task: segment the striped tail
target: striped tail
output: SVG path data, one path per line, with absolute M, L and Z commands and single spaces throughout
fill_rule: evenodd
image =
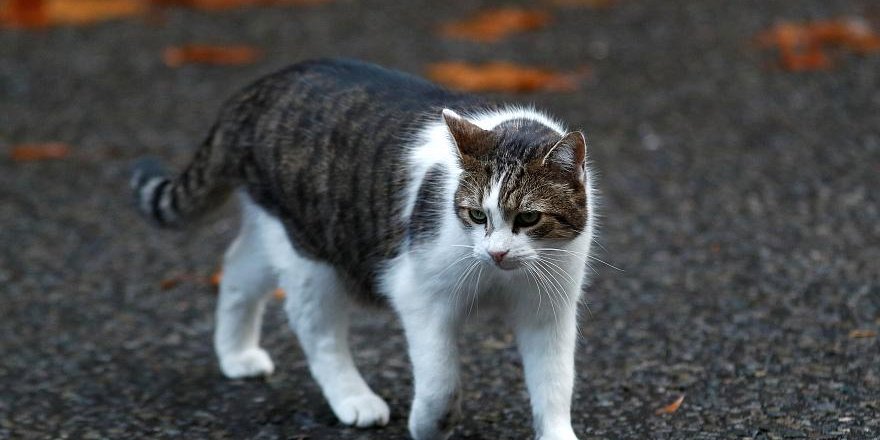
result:
M 193 160 L 184 172 L 175 177 L 171 176 L 160 162 L 151 158 L 142 159 L 135 164 L 130 184 L 133 191 L 136 207 L 144 216 L 161 227 L 179 227 L 221 205 L 230 192 L 231 186 L 228 178 L 224 176 L 225 162 L 225 153 L 219 141 L 222 136 L 215 135 L 210 137 L 198 150 Z

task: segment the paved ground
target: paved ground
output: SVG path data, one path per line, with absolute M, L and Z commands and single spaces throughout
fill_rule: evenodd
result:
M 753 46 L 749 37 L 779 20 L 879 14 L 872 1 L 697 1 L 623 0 L 609 10 L 561 9 L 552 28 L 489 46 L 440 40 L 433 35 L 437 22 L 466 15 L 479 6 L 470 2 L 339 1 L 307 9 L 257 9 L 216 14 L 173 10 L 164 25 L 135 20 L 41 32 L 0 31 L 0 151 L 18 142 L 60 140 L 76 146 L 67 160 L 24 164 L 0 160 L 0 438 L 214 438 L 307 439 L 404 438 L 411 380 L 399 326 L 388 312 L 358 319 L 354 334 L 359 362 L 368 380 L 392 404 L 393 422 L 383 430 L 360 431 L 339 426 L 308 375 L 302 355 L 277 307 L 269 314 L 265 340 L 280 370 L 267 381 L 233 382 L 221 378 L 210 344 L 215 298 L 209 286 L 188 282 L 163 292 L 159 281 L 178 273 L 210 275 L 236 226 L 235 211 L 229 206 L 218 219 L 190 232 L 157 232 L 140 221 L 129 206 L 125 170 L 133 158 L 149 153 L 182 165 L 206 131 L 220 102 L 240 85 L 290 62 L 312 56 L 347 55 L 418 73 L 434 60 L 497 58 L 564 68 L 590 64 L 595 76 L 579 93 L 520 96 L 587 130 L 604 200 L 601 256 L 626 270 L 623 274 L 598 264 L 582 326 L 574 420 L 581 438 L 679 439 L 756 438 L 880 438 L 880 339 L 848 337 L 851 330 L 880 328 L 880 131 L 880 57 L 844 57 L 837 70 L 793 75 L 767 67 L 771 59 Z M 507 332 L 489 320 L 468 327 L 465 354 L 466 417 L 455 438 L 528 438 L 530 421 L 518 359 Z M 267 60 L 249 67 L 167 69 L 158 56 L 165 45 L 185 42 L 250 43 L 267 47 Z M 675 415 L 656 416 L 653 411 L 684 393 L 686 400 Z

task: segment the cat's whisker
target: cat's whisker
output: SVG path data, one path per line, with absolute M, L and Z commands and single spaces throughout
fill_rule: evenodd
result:
M 564 284 L 557 278 L 555 273 L 550 273 L 554 270 L 547 263 L 539 260 L 538 264 L 545 269 L 545 273 L 551 282 L 554 287 L 554 291 L 557 296 L 565 302 L 566 297 Z
M 570 281 L 573 285 L 577 283 L 568 271 L 554 262 L 547 259 L 543 257 L 542 261 L 550 265 L 555 269 L 558 274 L 563 275 Z
M 556 307 L 558 302 L 558 296 L 559 294 L 556 287 L 552 283 L 551 279 L 545 270 L 540 270 L 544 266 L 540 265 L 540 261 L 535 261 L 537 270 L 539 269 L 537 272 L 540 276 L 547 292 L 554 318 L 555 323 L 558 325 L 558 316 L 556 311 Z
M 608 249 L 603 245 L 595 238 L 592 238 L 592 241 L 602 249 L 607 252 L 608 252 Z
M 470 258 L 474 258 L 472 254 L 465 254 L 450 264 L 445 268 L 430 278 L 433 280 L 439 277 L 462 262 Z
M 453 296 L 453 304 L 457 305 L 462 292 L 464 284 L 474 269 L 480 262 L 475 259 L 459 276 L 455 284 L 454 283 L 452 298 Z
M 537 309 L 537 313 L 540 313 L 542 301 L 542 295 L 538 284 L 533 273 L 534 269 L 532 268 L 531 264 L 528 264 L 523 267 L 526 269 L 526 272 L 530 279 L 534 280 L 536 289 L 538 294 L 538 300 L 539 300 Z
M 563 268 L 549 261 L 543 261 L 556 267 L 558 273 L 560 272 L 571 282 L 573 286 L 577 286 L 577 288 L 580 288 L 580 284 L 572 277 L 570 273 Z M 586 300 L 585 299 L 584 304 L 587 309 L 590 315 L 591 319 L 593 316 L 592 312 Z
M 592 255 L 586 253 L 573 251 L 564 249 L 552 248 L 540 248 L 535 251 L 556 252 L 562 252 L 581 257 L 583 259 L 589 259 L 600 262 L 611 268 L 619 271 L 624 272 L 624 270 L 617 267 L 607 262 Z
M 474 287 L 470 305 L 467 313 L 467 317 L 470 317 L 471 311 L 474 307 L 475 303 L 477 303 L 477 298 L 479 286 L 481 275 L 485 265 L 481 264 L 478 272 L 476 281 Z

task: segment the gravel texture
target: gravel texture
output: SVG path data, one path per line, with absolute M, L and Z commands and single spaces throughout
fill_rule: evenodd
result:
M 412 383 L 399 324 L 389 312 L 367 312 L 356 319 L 353 342 L 365 378 L 392 405 L 392 422 L 384 429 L 363 431 L 339 426 L 308 374 L 303 356 L 278 307 L 270 309 L 264 343 L 276 360 L 277 373 L 266 381 L 227 381 L 220 375 L 211 347 L 215 294 L 205 283 L 184 282 L 162 291 L 160 281 L 179 274 L 206 276 L 213 272 L 238 223 L 232 205 L 198 228 L 182 232 L 156 231 L 140 220 L 130 206 L 126 184 L 129 163 L 150 153 L 180 167 L 207 131 L 221 102 L 241 85 L 293 61 L 316 56 L 351 56 L 420 74 L 431 61 L 500 59 L 573 70 L 588 64 L 594 74 L 578 93 L 508 97 L 545 108 L 587 132 L 603 198 L 600 258 L 624 269 L 623 273 L 598 263 L 583 315 L 573 420 L 580 438 L 661 439 L 880 439 L 880 337 L 851 338 L 850 331 L 880 329 L 880 56 L 841 55 L 835 70 L 813 73 L 787 73 L 773 67 L 774 57 L 756 48 L 751 37 L 776 22 L 855 15 L 877 19 L 880 11 L 872 1 L 706 1 L 621 0 L 609 9 L 554 7 L 553 26 L 489 45 L 439 39 L 437 23 L 467 15 L 494 2 L 365 1 L 341 0 L 307 8 L 259 8 L 212 13 L 173 9 L 159 19 L 116 21 L 88 27 L 25 31 L 0 30 L 0 228 L 0 438 L 115 438 L 404 439 Z M 479 312 L 464 338 L 465 417 L 455 439 L 530 438 L 530 417 L 519 360 L 508 332 L 489 314 Z M 160 53 L 166 45 L 191 42 L 257 44 L 268 51 L 265 60 L 246 67 L 163 66 Z M 63 160 L 28 163 L 10 162 L 4 153 L 16 143 L 58 140 L 74 145 L 74 154 Z M 684 394 L 684 404 L 672 415 L 655 415 L 655 411 Z

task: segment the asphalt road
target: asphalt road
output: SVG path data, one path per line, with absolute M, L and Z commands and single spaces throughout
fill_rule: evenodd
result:
M 131 208 L 126 185 L 128 164 L 140 155 L 153 154 L 181 166 L 207 131 L 221 102 L 241 85 L 284 65 L 307 57 L 347 55 L 419 74 L 432 61 L 501 59 L 568 70 L 589 64 L 594 75 L 577 93 L 539 93 L 501 98 L 533 103 L 586 130 L 603 200 L 600 257 L 625 270 L 621 273 L 598 263 L 583 315 L 573 420 L 581 439 L 880 438 L 880 337 L 850 338 L 852 330 L 879 330 L 880 318 L 880 56 L 841 54 L 834 70 L 792 74 L 773 67 L 774 58 L 754 46 L 751 37 L 777 21 L 859 16 L 878 19 L 880 11 L 872 1 L 697 1 L 621 0 L 610 9 L 555 8 L 553 26 L 489 45 L 439 39 L 436 25 L 498 2 L 361 1 L 342 0 L 307 8 L 261 8 L 215 13 L 171 9 L 162 20 L 125 20 L 85 27 L 27 31 L 0 30 L 0 238 L 0 438 L 123 438 L 404 439 L 411 380 L 399 324 L 388 311 L 358 315 L 353 334 L 358 362 L 368 381 L 392 405 L 392 422 L 382 430 L 362 431 L 339 426 L 309 375 L 302 354 L 278 307 L 269 311 L 264 344 L 276 359 L 277 373 L 266 381 L 227 381 L 220 375 L 211 347 L 215 294 L 207 284 L 187 281 L 163 291 L 161 281 L 180 274 L 207 276 L 216 268 L 238 222 L 232 205 L 196 230 L 160 232 L 143 223 Z M 520 363 L 508 332 L 487 313 L 477 315 L 464 340 L 465 417 L 455 439 L 529 438 L 532 431 Z M 164 67 L 160 54 L 165 45 L 189 43 L 252 43 L 268 50 L 265 60 L 245 67 Z M 14 143 L 63 140 L 75 148 L 67 159 L 29 163 L 8 161 L 5 154 Z M 679 411 L 663 416 L 654 412 L 684 394 Z

